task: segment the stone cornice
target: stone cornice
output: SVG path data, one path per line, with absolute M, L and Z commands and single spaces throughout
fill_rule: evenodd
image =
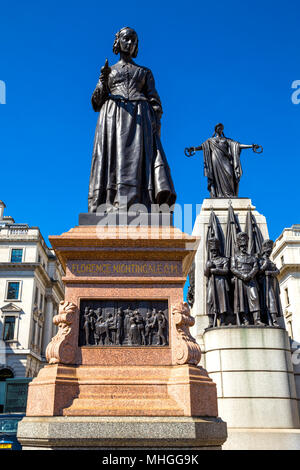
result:
M 36 272 L 38 273 L 47 287 L 55 287 L 59 285 L 58 289 L 63 293 L 62 289 L 58 281 L 54 280 L 50 277 L 41 263 L 33 262 L 35 263 L 28 262 L 16 263 L 6 262 L 2 262 L 0 265 L 0 272 L 6 271 L 13 272 L 32 272 L 32 276 Z
M 290 237 L 286 237 L 278 238 L 275 243 L 274 246 L 272 254 L 272 259 L 274 260 L 281 252 L 284 248 L 288 248 L 291 245 L 298 245 L 300 248 L 300 237 L 296 237 L 296 236 L 292 238 Z
M 54 249 L 56 255 L 65 271 L 68 260 L 104 260 L 108 259 L 141 260 L 165 260 L 182 261 L 183 265 L 183 275 L 187 275 L 199 243 L 198 237 L 188 235 L 173 227 L 125 227 L 121 226 L 111 227 L 106 227 L 78 226 L 59 236 L 50 236 L 49 239 Z
M 285 264 L 281 267 L 280 272 L 280 273 L 277 277 L 279 281 L 281 281 L 285 275 L 286 276 L 288 274 L 292 274 L 296 272 L 300 272 L 300 263 L 296 264 Z

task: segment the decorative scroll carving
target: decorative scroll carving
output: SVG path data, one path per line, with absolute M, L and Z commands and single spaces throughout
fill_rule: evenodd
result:
M 59 314 L 53 317 L 53 323 L 58 326 L 58 331 L 55 337 L 53 337 L 46 350 L 46 359 L 51 364 L 59 363 L 66 364 L 73 364 L 75 361 L 77 347 L 78 327 L 78 310 L 76 305 L 67 301 L 61 301 L 59 307 Z
M 201 356 L 201 351 L 200 347 L 190 333 L 189 328 L 194 325 L 195 321 L 194 317 L 190 316 L 190 309 L 187 303 L 180 303 L 174 307 L 172 311 L 173 321 L 175 325 L 176 331 L 176 337 L 174 343 L 175 360 L 176 364 L 191 364 L 196 365 L 199 363 Z
M 168 308 L 167 301 L 151 301 L 129 300 L 116 301 L 112 300 L 82 300 L 80 307 L 80 315 L 79 346 L 166 346 L 168 343 Z

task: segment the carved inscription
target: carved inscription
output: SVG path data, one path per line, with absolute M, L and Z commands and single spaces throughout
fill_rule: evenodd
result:
M 158 276 L 164 277 L 167 276 L 178 276 L 182 275 L 181 262 L 174 262 L 144 261 L 140 262 L 136 261 L 135 262 L 129 261 L 98 261 L 94 262 L 80 261 L 72 261 L 68 263 L 68 268 L 71 273 L 76 276 L 149 276 L 147 277 Z

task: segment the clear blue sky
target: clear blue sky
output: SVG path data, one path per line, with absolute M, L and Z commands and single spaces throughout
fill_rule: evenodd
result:
M 299 214 L 300 158 L 299 143 L 300 105 L 291 103 L 292 82 L 300 78 L 299 1 L 193 1 L 161 0 L 124 2 L 117 0 L 107 2 L 96 0 L 18 1 L 2 3 L 0 23 L 1 56 L 0 80 L 5 81 L 7 88 L 7 105 L 0 105 L 1 198 L 7 205 L 6 215 L 12 215 L 17 221 L 40 227 L 45 239 L 51 234 L 60 234 L 77 224 L 79 213 L 87 211 L 87 196 L 92 149 L 97 114 L 91 109 L 90 98 L 106 56 L 111 64 L 118 60 L 111 51 L 115 32 L 126 24 L 135 28 L 139 36 L 139 53 L 136 62 L 152 68 L 164 110 L 162 125 L 162 141 L 171 168 L 179 203 L 200 204 L 208 194 L 204 177 L 202 152 L 192 159 L 184 157 L 184 147 L 199 145 L 212 135 L 215 124 L 222 121 L 225 125 L 225 134 L 243 143 L 257 143 L 264 146 L 264 154 L 257 156 L 249 150 L 242 152 L 243 176 L 240 187 L 240 196 L 251 198 L 258 211 L 266 215 L 271 238 L 275 239 L 284 228 L 300 222 Z

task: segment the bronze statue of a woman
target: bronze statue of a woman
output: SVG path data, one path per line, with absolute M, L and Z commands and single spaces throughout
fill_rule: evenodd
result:
M 212 198 L 223 198 L 238 197 L 239 182 L 242 175 L 242 169 L 240 159 L 240 153 L 242 149 L 252 148 L 255 153 L 261 153 L 263 149 L 261 146 L 255 144 L 249 145 L 242 144 L 224 136 L 224 125 L 220 123 L 215 126 L 215 132 L 212 137 L 207 140 L 198 147 L 185 148 L 185 153 L 188 157 L 194 155 L 195 151 L 203 150 L 204 158 L 204 173 L 208 180 L 208 189 Z
M 131 28 L 125 27 L 116 34 L 113 50 L 114 54 L 120 54 L 120 60 L 110 68 L 107 61 L 102 69 L 98 83 L 92 97 L 92 104 L 95 111 L 100 112 L 95 134 L 89 189 L 89 212 L 96 212 L 98 207 L 106 204 L 107 210 L 127 210 L 134 204 L 143 204 L 147 211 L 151 211 L 151 204 L 164 204 L 173 205 L 176 200 L 176 196 L 168 164 L 160 139 L 160 120 L 162 113 L 161 101 L 155 87 L 155 83 L 151 70 L 145 67 L 137 65 L 133 60 L 137 55 L 138 49 L 138 40 L 137 33 Z

